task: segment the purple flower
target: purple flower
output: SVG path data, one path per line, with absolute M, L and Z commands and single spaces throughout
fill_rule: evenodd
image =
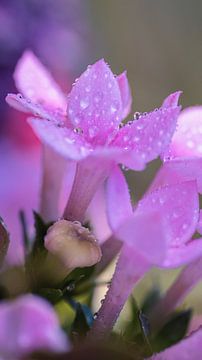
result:
M 161 108 L 151 112 L 142 114 L 137 121 L 131 121 L 124 126 L 121 122 L 130 110 L 131 96 L 127 78 L 125 73 L 115 77 L 104 60 L 100 60 L 86 70 L 75 83 L 67 99 L 67 116 L 66 112 L 66 101 L 65 96 L 39 61 L 31 52 L 25 52 L 18 64 L 14 75 L 17 87 L 24 96 L 10 94 L 6 97 L 8 103 L 20 110 L 34 113 L 38 118 L 29 119 L 30 124 L 43 143 L 49 146 L 66 159 L 76 161 L 78 164 L 71 193 L 64 214 L 65 218 L 72 220 L 82 220 L 86 210 L 96 190 L 108 175 L 114 163 L 119 163 L 136 170 L 142 170 L 148 162 L 156 158 L 166 149 L 175 130 L 177 118 L 180 108 L 175 101 L 169 99 L 178 99 L 179 92 L 168 97 Z M 79 198 L 80 207 L 76 206 Z
M 0 303 L 0 354 L 3 358 L 14 359 L 18 358 L 26 354 L 39 350 L 50 350 L 54 352 L 64 352 L 71 348 L 67 338 L 61 329 L 57 317 L 49 303 L 42 299 L 32 295 L 25 295 L 13 301 L 5 301 Z
M 109 224 L 113 232 L 110 239 L 105 243 L 112 242 L 116 242 L 115 238 L 123 243 L 120 256 L 118 260 L 112 282 L 93 326 L 92 335 L 94 334 L 99 336 L 111 330 L 124 304 L 135 285 L 152 266 L 174 268 L 187 263 L 202 255 L 202 240 L 190 241 L 197 227 L 199 215 L 199 207 L 197 187 L 195 181 L 188 181 L 173 185 L 165 186 L 154 191 L 147 193 L 137 205 L 133 211 L 130 200 L 127 184 L 119 168 L 115 168 L 109 177 L 106 188 L 107 211 Z

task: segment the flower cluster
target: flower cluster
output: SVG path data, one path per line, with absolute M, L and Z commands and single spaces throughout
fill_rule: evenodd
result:
M 188 350 L 192 352 L 192 359 L 199 359 L 200 330 L 180 342 L 186 333 L 191 317 L 190 311 L 176 313 L 175 309 L 187 293 L 201 279 L 202 255 L 202 224 L 199 195 L 202 191 L 202 107 L 189 108 L 182 111 L 178 103 L 181 92 L 177 91 L 166 98 L 160 107 L 146 113 L 136 113 L 128 122 L 124 120 L 130 114 L 132 99 L 126 71 L 116 77 L 103 59 L 89 66 L 75 82 L 70 93 L 64 94 L 47 70 L 31 51 L 26 51 L 17 64 L 14 74 L 15 83 L 19 93 L 7 95 L 6 100 L 9 105 L 28 114 L 28 122 L 41 143 L 42 165 L 40 199 L 40 207 L 34 211 L 34 230 L 28 231 L 25 214 L 21 211 L 24 257 L 20 265 L 9 264 L 6 254 L 9 243 L 17 244 L 15 231 L 9 234 L 3 221 L 0 225 L 0 257 L 2 268 L 0 276 L 0 325 L 0 356 L 4 359 L 20 359 L 37 351 L 42 353 L 38 357 L 59 359 L 60 354 L 72 354 L 72 359 L 82 358 L 77 347 L 78 340 L 83 340 L 81 351 L 89 351 L 89 359 L 94 351 L 105 351 L 113 356 L 116 352 L 112 345 L 118 338 L 121 345 L 118 359 L 148 358 L 155 359 L 185 359 L 184 354 Z M 153 267 L 173 269 L 186 265 L 175 282 L 162 297 L 150 295 L 138 308 L 132 295 L 133 290 L 146 273 Z M 143 171 L 147 164 L 160 156 L 162 165 L 142 199 L 134 205 L 123 170 Z M 98 277 L 116 257 L 116 266 L 105 296 L 97 313 L 93 316 L 92 311 L 93 293 L 99 283 Z M 121 334 L 114 330 L 114 326 L 124 305 L 131 296 L 132 318 L 127 325 L 122 325 Z M 129 340 L 134 351 L 132 358 L 124 349 Z M 109 340 L 112 347 L 104 349 Z M 60 314 L 62 328 L 56 313 Z M 68 313 L 74 311 L 74 318 Z

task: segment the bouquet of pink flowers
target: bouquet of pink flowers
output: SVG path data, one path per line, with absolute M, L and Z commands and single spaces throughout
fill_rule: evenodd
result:
M 27 219 L 25 211 L 19 211 L 22 230 L 22 242 L 17 231 L 9 231 L 2 219 L 0 225 L 0 258 L 1 262 L 0 285 L 0 358 L 7 359 L 110 359 L 114 356 L 118 359 L 187 359 L 190 352 L 193 360 L 200 359 L 200 346 L 202 339 L 200 323 L 196 332 L 188 331 L 193 314 L 191 309 L 176 310 L 187 294 L 202 277 L 202 222 L 198 196 L 202 191 L 202 107 L 197 106 L 182 110 L 178 103 L 181 92 L 177 91 L 166 98 L 160 107 L 145 113 L 136 112 L 129 122 L 124 121 L 130 113 L 132 99 L 126 71 L 115 77 L 105 60 L 100 60 L 89 66 L 75 82 L 70 93 L 64 94 L 47 70 L 31 51 L 26 51 L 17 64 L 14 74 L 18 94 L 8 94 L 6 100 L 9 105 L 28 114 L 28 122 L 41 142 L 41 176 L 39 209 L 34 208 L 32 224 Z M 141 304 L 137 304 L 135 287 L 153 266 L 171 269 L 185 266 L 171 287 L 162 295 L 154 285 Z M 143 171 L 147 164 L 158 157 L 162 159 L 162 165 L 142 199 L 134 205 L 124 174 L 127 169 Z M 112 278 L 106 281 L 106 291 L 100 305 L 96 303 L 94 294 L 100 283 L 99 276 L 115 260 L 116 264 Z M 14 265 L 6 254 L 10 243 L 14 249 L 20 246 L 23 254 L 21 261 Z M 114 326 L 127 300 L 130 311 L 129 319 L 121 323 L 119 331 Z M 32 177 L 32 163 L 30 158 L 30 180 Z

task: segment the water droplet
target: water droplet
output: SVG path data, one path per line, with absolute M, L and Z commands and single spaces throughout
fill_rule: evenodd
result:
M 110 110 L 112 114 L 116 112 L 117 110 L 117 106 L 115 105 L 111 105 Z
M 113 88 L 112 87 L 112 85 L 110 81 L 107 86 L 108 86 L 109 89 Z
M 118 126 L 119 129 L 123 128 L 124 126 L 123 122 L 122 124 L 121 122 Z
M 135 141 L 133 142 L 139 142 L 140 138 L 137 136 L 135 136 L 133 140 Z
M 93 317 L 95 318 L 93 319 L 97 319 L 98 315 L 98 312 L 94 313 Z
M 123 171 L 129 171 L 129 168 L 127 166 L 123 165 L 121 167 Z
M 82 109 L 86 109 L 89 105 L 89 101 L 86 99 L 82 99 L 80 102 L 80 106 Z
M 73 132 L 74 130 L 74 133 L 81 134 L 83 133 L 83 130 L 80 128 L 74 128 Z
M 138 120 L 141 114 L 140 112 L 135 112 L 134 115 L 134 119 L 137 120 Z

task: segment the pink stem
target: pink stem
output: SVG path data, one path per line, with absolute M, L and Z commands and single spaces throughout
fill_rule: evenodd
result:
M 67 165 L 67 161 L 48 146 L 44 144 L 42 155 L 42 178 L 41 191 L 40 208 L 40 212 L 42 216 L 45 221 L 52 221 L 58 219 L 58 213 L 59 197 L 63 179 Z
M 180 305 L 186 296 L 198 282 L 202 277 L 202 258 L 200 258 L 185 267 L 175 281 L 167 291 L 163 297 L 155 306 L 151 314 L 150 319 L 152 330 L 156 332 L 163 326 L 169 317 L 170 314 L 174 311 L 176 307 Z
M 64 211 L 64 218 L 71 221 L 83 221 L 86 211 L 95 193 L 98 188 L 104 181 L 108 174 L 109 168 L 109 164 L 103 166 L 97 162 L 96 164 L 89 161 L 82 161 L 77 164 L 76 172 L 73 185 L 66 207 Z
M 100 262 L 96 265 L 96 269 L 95 274 L 96 275 L 102 272 L 111 262 L 117 256 L 120 251 L 123 244 L 123 243 L 112 235 L 112 236 L 109 237 L 101 246 L 102 257 Z
M 102 338 L 108 335 L 112 329 L 124 305 L 132 291 L 134 287 L 137 283 L 143 276 L 150 266 L 145 260 L 142 256 L 136 254 L 134 259 L 134 254 L 130 249 L 125 246 L 122 251 L 118 260 L 117 264 L 112 280 L 111 284 L 99 311 L 97 316 L 89 333 L 88 339 L 97 338 Z

